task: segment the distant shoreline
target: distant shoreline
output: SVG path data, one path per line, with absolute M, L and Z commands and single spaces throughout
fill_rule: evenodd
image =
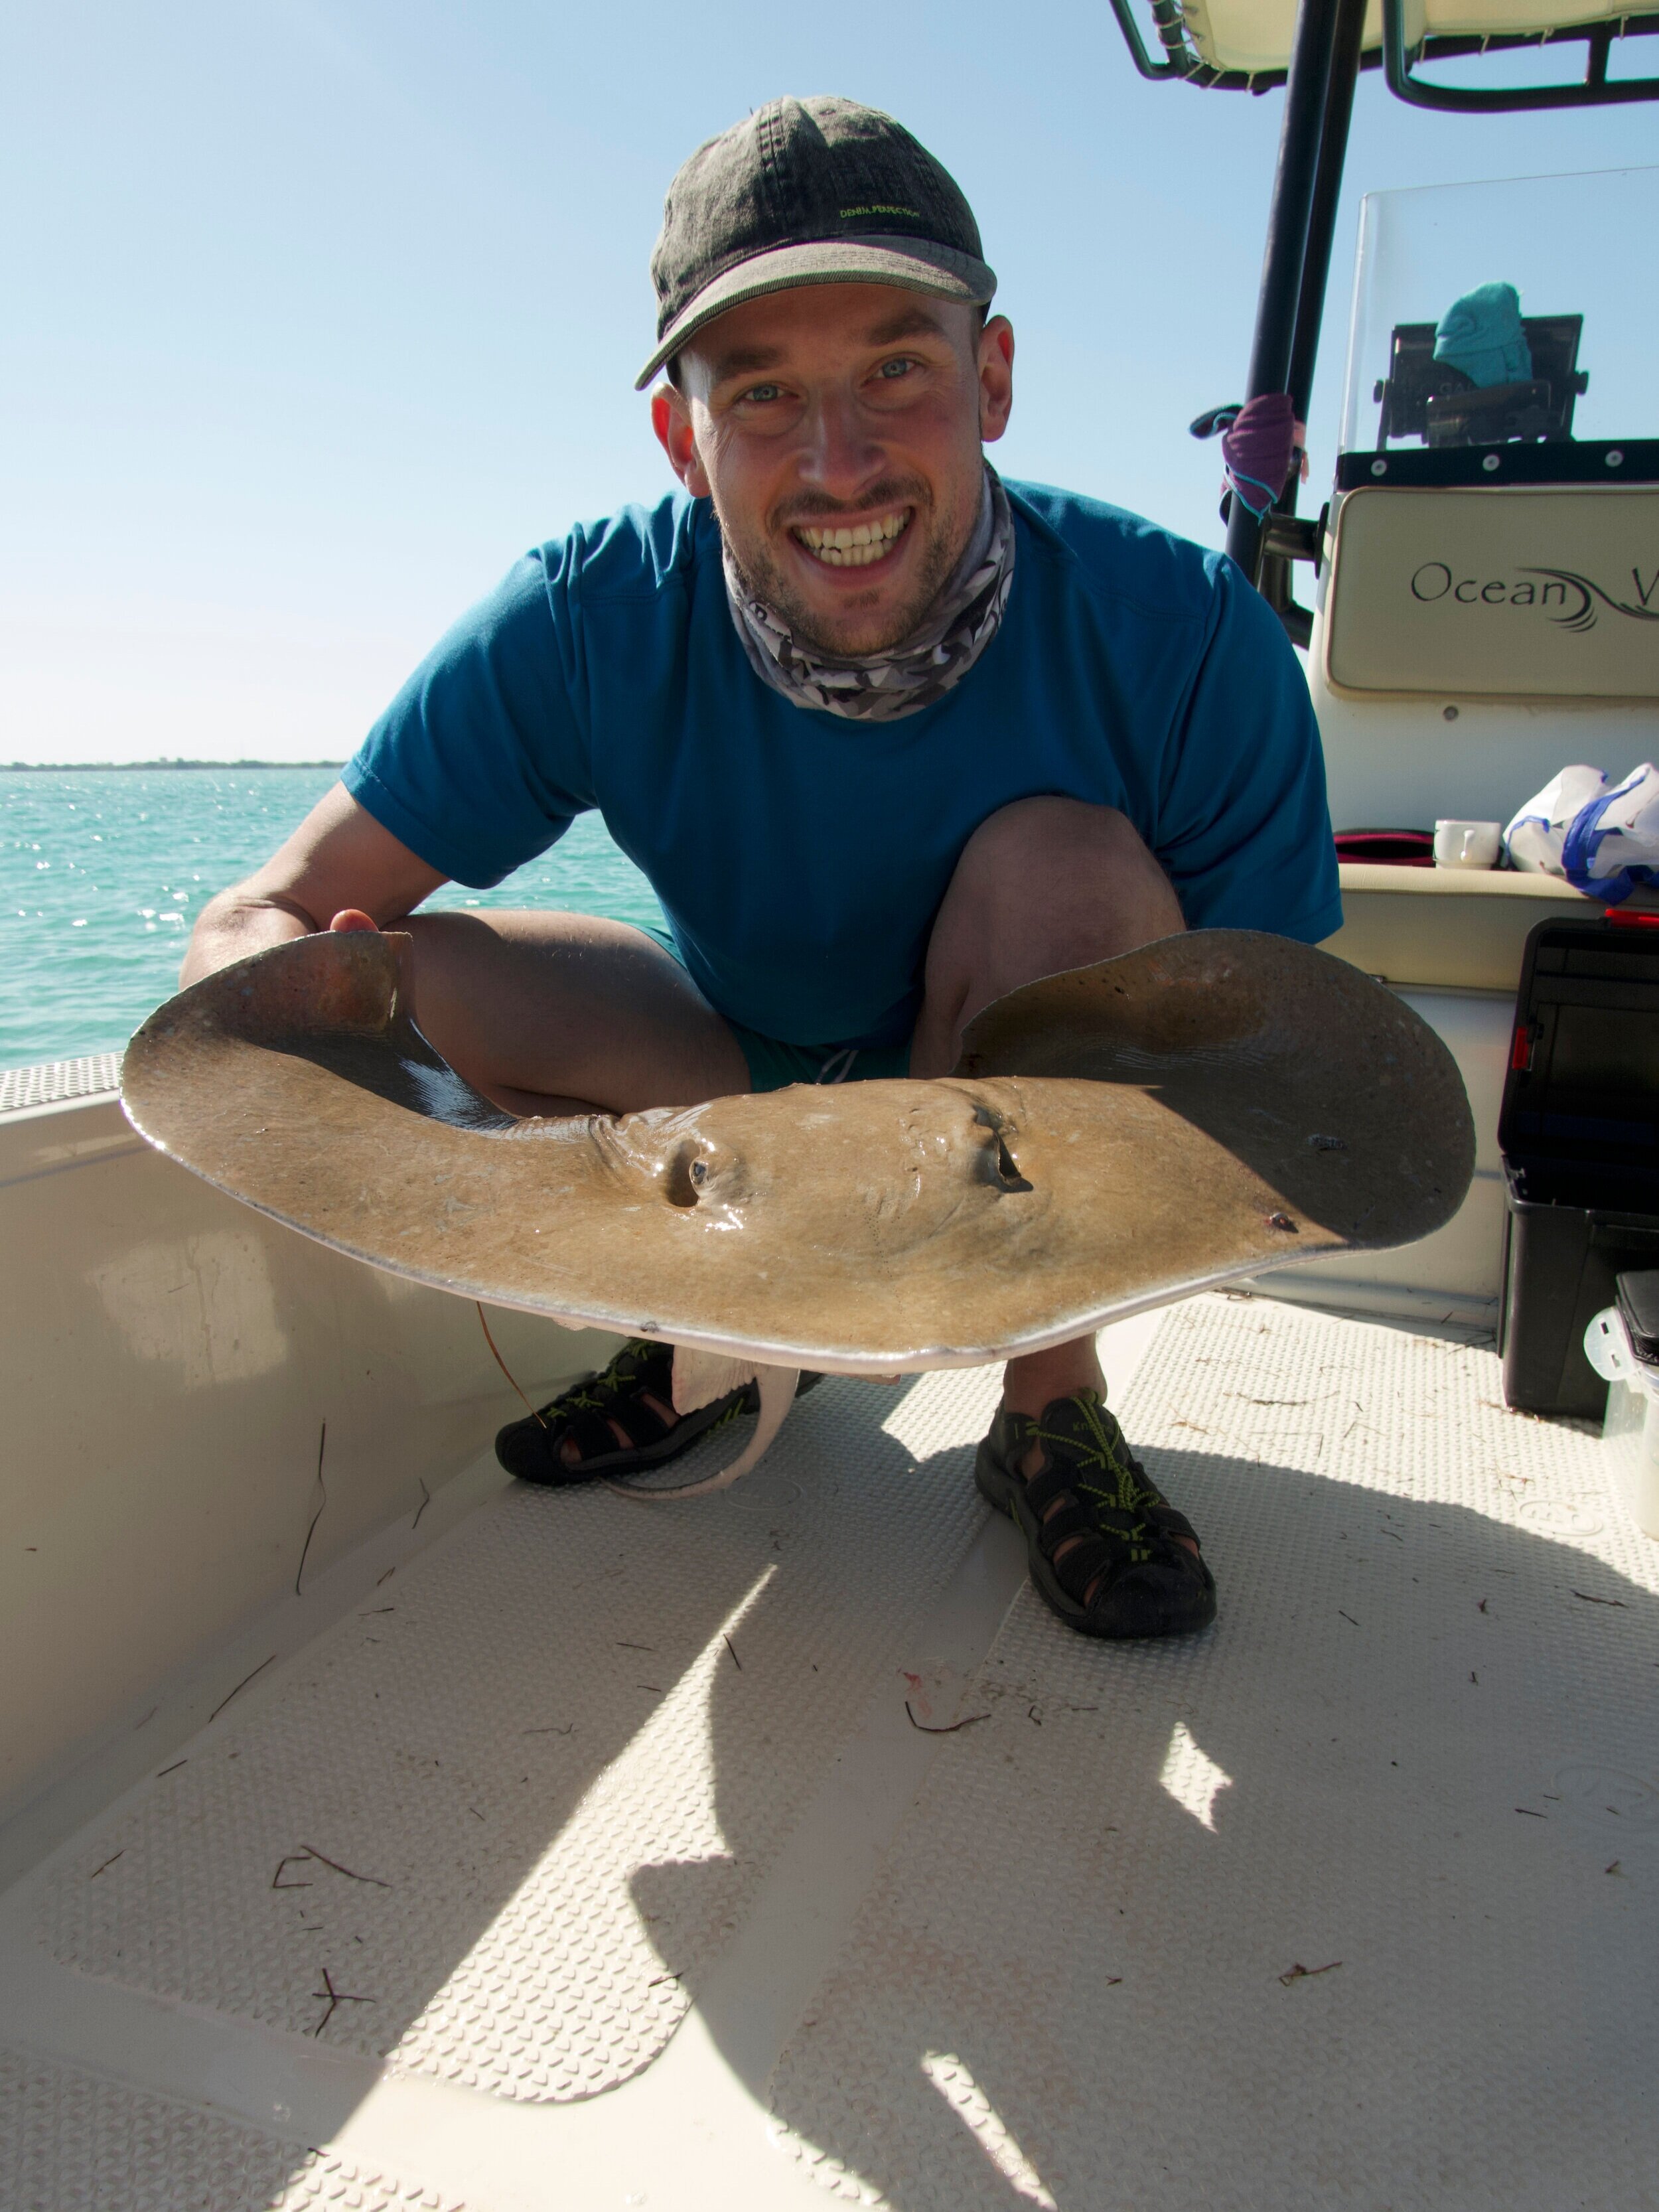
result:
M 246 758 L 231 760 L 161 758 L 128 762 L 81 762 L 46 763 L 15 761 L 0 763 L 0 773 L 150 772 L 170 770 L 339 769 L 346 763 L 340 760 L 277 761 Z

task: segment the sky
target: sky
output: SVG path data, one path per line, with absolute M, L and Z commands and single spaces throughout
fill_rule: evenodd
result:
M 1215 544 L 1217 452 L 1185 434 L 1194 414 L 1241 395 L 1283 101 L 1140 81 L 1105 6 L 1065 0 L 841 0 L 835 9 L 705 5 L 654 12 L 550 0 L 57 0 L 7 12 L 0 68 L 0 760 L 343 759 L 431 644 L 526 547 L 670 484 L 633 379 L 654 334 L 647 264 L 668 178 L 695 145 L 777 93 L 841 92 L 896 113 L 949 167 L 972 200 L 1018 342 L 1016 407 L 1000 467 L 1114 501 Z M 1655 108 L 1463 119 L 1406 110 L 1369 74 L 1358 98 L 1311 426 L 1315 487 L 1334 462 L 1359 194 L 1402 186 L 1652 162 Z

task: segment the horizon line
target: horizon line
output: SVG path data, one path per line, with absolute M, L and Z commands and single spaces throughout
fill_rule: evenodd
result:
M 179 757 L 129 761 L 83 761 L 43 763 L 16 760 L 0 763 L 0 773 L 101 771 L 238 769 L 342 769 L 346 763 L 343 759 L 276 760 L 248 757 L 229 758 L 189 758 Z

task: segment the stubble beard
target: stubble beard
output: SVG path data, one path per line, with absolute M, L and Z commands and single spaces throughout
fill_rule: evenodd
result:
M 849 605 L 832 629 L 773 557 L 764 538 L 742 532 L 714 497 L 715 514 L 736 568 L 745 588 L 782 618 L 798 643 L 830 658 L 857 659 L 890 651 L 921 629 L 965 550 L 977 516 L 977 508 L 963 532 L 954 533 L 940 522 L 933 504 L 912 487 L 866 502 L 867 512 L 880 513 L 907 505 L 913 512 L 906 533 L 923 530 L 927 538 L 912 590 L 902 602 L 884 613 Z M 812 521 L 811 514 L 797 514 L 793 522 Z

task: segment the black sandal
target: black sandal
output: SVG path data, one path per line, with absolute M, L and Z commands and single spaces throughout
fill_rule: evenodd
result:
M 720 1427 L 759 1410 L 758 1387 L 752 1382 L 670 1423 L 647 1400 L 672 1407 L 672 1345 L 665 1341 L 631 1338 L 602 1372 L 564 1392 L 538 1412 L 501 1428 L 494 1445 L 500 1465 L 518 1479 L 550 1486 L 563 1486 L 663 1464 Z M 817 1373 L 802 1375 L 796 1394 L 799 1395 L 822 1378 Z M 575 1443 L 575 1463 L 566 1464 L 561 1449 L 567 1441 Z M 618 1445 L 613 1421 L 630 1439 L 626 1446 Z
M 1167 1503 L 1127 1447 L 1118 1425 L 1096 1389 L 1087 1389 L 1048 1403 L 1039 1420 L 1005 1409 L 999 1412 L 976 1456 L 975 1481 L 989 1503 L 1012 1518 L 1025 1537 L 1032 1582 L 1046 1602 L 1068 1626 L 1084 1634 L 1109 1638 L 1137 1638 L 1193 1632 L 1216 1618 L 1215 1580 L 1207 1565 L 1178 1540 L 1197 1538 L 1186 1517 Z M 1034 1442 L 1043 1446 L 1044 1465 L 1027 1480 L 1018 1469 Z
M 549 1486 L 563 1486 L 661 1464 L 720 1426 L 758 1409 L 758 1390 L 753 1382 L 673 1422 L 665 1422 L 647 1399 L 672 1406 L 672 1345 L 636 1338 L 627 1341 L 603 1372 L 565 1391 L 537 1413 L 502 1427 L 495 1439 L 496 1459 L 518 1479 Z M 567 1441 L 575 1443 L 576 1462 L 566 1465 L 561 1449 Z M 613 1420 L 630 1439 L 625 1447 L 617 1443 Z

